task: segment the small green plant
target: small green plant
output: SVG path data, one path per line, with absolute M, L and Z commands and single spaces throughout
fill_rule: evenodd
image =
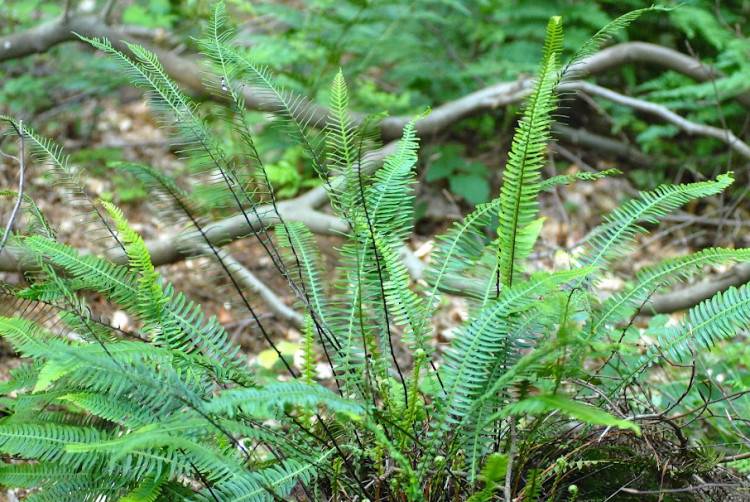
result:
M 267 71 L 254 64 L 232 45 L 224 7 L 219 4 L 200 46 L 213 65 L 207 81 L 234 105 L 220 116 L 244 138 L 241 162 L 226 156 L 193 103 L 165 74 L 153 54 L 131 44 L 132 59 L 103 40 L 88 41 L 111 56 L 148 95 L 155 114 L 208 188 L 199 198 L 149 166 L 121 165 L 145 184 L 160 203 L 162 213 L 186 228 L 173 241 L 213 259 L 220 273 L 277 357 L 264 358 L 285 372 L 284 381 L 258 379 L 216 318 L 205 319 L 199 306 L 174 289 L 154 267 L 147 246 L 114 203 L 92 200 L 82 187 L 81 176 L 60 149 L 9 117 L 4 117 L 54 177 L 64 197 L 83 209 L 92 239 L 127 256 L 126 265 L 60 243 L 38 210 L 27 213 L 35 224 L 9 237 L 8 245 L 23 253 L 32 269 L 22 286 L 3 285 L 0 333 L 26 361 L 2 387 L 0 430 L 0 483 L 34 489 L 28 500 L 329 500 L 494 500 L 498 495 L 544 499 L 551 493 L 570 493 L 583 500 L 585 484 L 568 482 L 565 469 L 583 469 L 600 459 L 558 461 L 538 453 L 551 438 L 564 436 L 573 426 L 583 431 L 569 440 L 613 429 L 635 439 L 641 430 L 635 415 L 612 405 L 617 396 L 641 382 L 647 369 L 668 358 L 679 361 L 732 336 L 750 320 L 748 286 L 730 290 L 691 310 L 683 322 L 660 330 L 656 343 L 641 350 L 620 338 L 652 291 L 699 273 L 703 265 L 750 260 L 750 250 L 709 249 L 642 269 L 631 286 L 604 301 L 596 293 L 597 282 L 650 223 L 691 200 L 719 193 L 733 182 L 729 173 L 712 181 L 656 188 L 614 210 L 565 271 L 529 270 L 528 260 L 543 224 L 539 214 L 538 194 L 557 185 L 600 175 L 572 175 L 543 180 L 541 174 L 561 77 L 562 21 L 551 18 L 535 85 L 522 113 L 498 198 L 480 205 L 440 239 L 425 286 L 414 286 L 398 252 L 411 232 L 418 142 L 414 122 L 407 125 L 395 152 L 376 164 L 377 119 L 355 122 L 348 110 L 348 90 L 341 72 L 333 79 L 330 112 L 324 123 L 314 123 L 304 101 L 278 88 Z M 252 135 L 241 92 L 243 86 L 260 86 L 278 105 L 276 112 L 326 186 L 334 212 L 349 225 L 337 272 L 329 279 L 311 231 L 301 223 L 284 220 L 277 212 L 273 228 L 258 208 L 276 198 Z M 300 367 L 267 331 L 227 254 L 206 233 L 211 208 L 233 208 L 248 221 L 247 233 L 266 249 L 274 267 L 287 281 L 305 318 Z M 435 350 L 431 324 L 441 292 L 460 292 L 468 297 L 472 312 L 444 354 Z M 92 311 L 86 301 L 93 293 L 130 315 L 136 327 L 123 331 Z M 591 54 L 602 41 L 643 13 L 639 10 L 611 23 L 582 48 L 571 64 Z M 620 480 L 643 475 L 642 464 L 618 459 Z M 316 362 L 328 363 L 333 376 L 328 382 L 316 382 Z M 619 452 L 623 446 L 606 443 L 591 453 Z M 497 216 L 496 238 L 488 241 L 486 229 Z
M 451 192 L 462 197 L 468 202 L 474 205 L 488 202 L 490 193 L 489 170 L 482 163 L 466 161 L 461 155 L 464 149 L 460 146 L 448 144 L 441 148 L 438 158 L 431 163 L 424 180 L 430 182 L 446 179 Z

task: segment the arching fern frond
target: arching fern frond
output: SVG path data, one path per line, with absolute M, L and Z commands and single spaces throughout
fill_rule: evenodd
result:
M 608 326 L 613 326 L 632 316 L 648 297 L 653 294 L 659 289 L 676 281 L 684 281 L 700 273 L 704 267 L 729 263 L 750 261 L 750 249 L 731 249 L 709 248 L 693 254 L 667 260 L 641 270 L 635 275 L 633 286 L 621 292 L 617 292 L 604 302 L 593 320 L 592 332 L 597 336 L 604 336 Z
M 710 350 L 718 341 L 728 339 L 737 335 L 739 329 L 750 326 L 750 284 L 745 284 L 738 288 L 732 287 L 722 293 L 718 293 L 713 297 L 702 302 L 688 311 L 687 315 L 678 325 L 671 328 L 657 338 L 656 345 L 643 359 L 652 360 L 658 356 L 657 347 L 660 352 L 677 361 L 683 361 L 691 357 L 694 350 Z
M 23 139 L 30 147 L 30 152 L 34 161 L 41 165 L 47 166 L 52 175 L 53 183 L 60 193 L 63 201 L 80 212 L 76 223 L 83 226 L 86 230 L 92 242 L 97 242 L 104 239 L 111 239 L 107 246 L 119 245 L 113 228 L 109 227 L 102 214 L 84 188 L 86 178 L 84 171 L 70 164 L 70 155 L 63 154 L 62 148 L 51 140 L 42 137 L 36 134 L 34 130 L 23 124 Z M 11 117 L 0 115 L 0 121 L 6 121 L 12 123 L 17 130 L 21 130 L 21 124 Z
M 716 181 L 707 181 L 675 186 L 663 185 L 650 192 L 641 192 L 639 199 L 630 200 L 615 210 L 605 218 L 605 222 L 593 231 L 580 260 L 585 265 L 605 269 L 616 256 L 621 256 L 631 248 L 636 234 L 646 232 L 639 222 L 658 223 L 660 218 L 691 200 L 720 193 L 734 181 L 731 173 L 718 176 Z
M 580 172 L 555 176 L 542 181 L 540 185 L 540 191 L 548 191 L 559 185 L 568 185 L 576 181 L 593 181 L 608 176 L 621 174 L 621 171 L 617 169 L 609 169 L 599 172 Z
M 579 49 L 566 66 L 563 74 L 567 77 L 575 77 L 575 65 L 592 56 L 619 31 L 624 29 L 645 13 L 656 10 L 665 11 L 671 10 L 671 7 L 653 5 L 646 8 L 634 10 L 623 15 L 612 21 L 602 28 Z
M 608 394 L 613 395 L 628 385 L 648 368 L 659 362 L 662 356 L 678 362 L 692 359 L 695 353 L 709 351 L 717 342 L 735 337 L 740 330 L 750 326 L 750 284 L 745 284 L 738 288 L 731 287 L 723 293 L 719 293 L 690 309 L 684 318 L 675 326 L 667 326 L 657 334 L 655 342 L 649 346 L 645 354 L 638 358 L 636 363 L 624 372 L 620 369 L 621 380 L 610 388 Z
M 254 417 L 265 419 L 279 416 L 286 406 L 299 406 L 306 409 L 310 409 L 320 404 L 324 405 L 332 412 L 338 412 L 345 413 L 353 417 L 362 415 L 365 409 L 355 401 L 341 397 L 329 390 L 316 384 L 311 386 L 303 383 L 295 382 L 269 384 L 263 388 L 253 389 L 232 389 L 225 391 L 210 403 L 206 405 L 206 411 L 231 417 L 241 409 L 243 413 L 247 413 Z

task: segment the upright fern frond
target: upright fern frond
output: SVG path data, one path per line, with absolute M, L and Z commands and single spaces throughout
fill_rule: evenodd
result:
M 497 290 L 501 285 L 510 286 L 519 276 L 519 264 L 528 256 L 537 238 L 540 225 L 534 222 L 538 211 L 537 195 L 540 189 L 540 171 L 546 156 L 546 146 L 549 139 L 553 113 L 556 108 L 555 90 L 560 78 L 560 54 L 562 50 L 562 21 L 560 17 L 552 17 L 548 25 L 542 60 L 536 74 L 536 81 L 513 139 L 512 146 L 503 176 L 503 182 L 500 194 L 500 207 L 498 231 L 499 240 Z

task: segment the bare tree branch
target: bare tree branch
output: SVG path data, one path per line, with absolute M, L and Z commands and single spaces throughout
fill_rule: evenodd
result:
M 66 23 L 70 16 L 71 0 L 64 0 L 64 2 L 63 11 L 61 16 L 64 21 Z
M 655 160 L 642 152 L 637 148 L 633 146 L 608 137 L 592 133 L 584 129 L 578 129 L 556 123 L 552 125 L 552 132 L 555 137 L 563 140 L 567 143 L 606 153 L 613 156 L 627 159 L 630 164 L 642 166 L 652 166 Z
M 643 314 L 654 313 L 670 313 L 690 308 L 720 292 L 724 291 L 733 286 L 738 287 L 750 281 L 750 263 L 742 263 L 735 266 L 728 272 L 711 280 L 676 290 L 672 292 L 653 296 L 650 301 L 646 303 L 643 310 Z
M 687 133 L 693 135 L 700 135 L 714 138 L 723 142 L 746 158 L 750 159 L 750 147 L 728 130 L 706 125 L 699 124 L 688 120 L 673 112 L 664 106 L 624 95 L 597 85 L 586 82 L 577 81 L 562 84 L 559 89 L 563 92 L 569 90 L 580 91 L 592 95 L 601 97 L 618 104 L 640 111 L 655 115 L 675 125 Z
M 107 3 L 100 13 L 100 19 L 104 24 L 109 25 L 111 20 L 110 19 L 111 14 L 113 10 L 117 0 L 108 0 Z
M 630 63 L 648 64 L 675 71 L 691 78 L 698 82 L 705 82 L 722 78 L 726 76 L 724 73 L 709 67 L 692 57 L 674 50 L 654 44 L 642 42 L 629 42 L 620 44 L 604 49 L 587 59 L 580 65 L 575 66 L 574 71 L 586 74 L 600 74 L 610 69 Z M 733 98 L 746 107 L 750 108 L 750 91 L 746 91 Z
M 303 328 L 303 319 L 301 315 L 289 307 L 268 287 L 251 272 L 224 250 L 220 250 L 221 258 L 234 275 L 239 282 L 249 290 L 257 294 L 265 304 L 279 318 L 293 325 L 299 329 Z M 203 246 L 203 252 L 207 254 L 209 252 L 207 246 Z
M 134 38 L 126 32 L 105 24 L 98 15 L 81 15 L 70 18 L 66 24 L 58 18 L 29 29 L 0 38 L 0 62 L 42 52 L 60 43 L 77 40 L 73 32 L 89 37 L 106 37 L 117 49 L 128 52 L 122 41 L 141 44 L 156 55 L 167 73 L 184 86 L 194 91 L 208 93 L 203 81 L 202 67 L 195 58 L 182 57 Z M 626 63 L 636 62 L 660 65 L 691 77 L 700 82 L 722 77 L 722 73 L 708 68 L 692 58 L 676 51 L 653 44 L 638 42 L 630 42 L 611 47 L 577 64 L 574 69 L 577 74 L 596 74 Z M 514 82 L 499 83 L 434 108 L 430 114 L 418 122 L 416 127 L 421 137 L 426 138 L 436 134 L 463 118 L 523 100 L 531 89 L 531 81 L 527 78 L 521 78 Z M 245 87 L 242 92 L 247 108 L 276 113 L 282 108 L 281 104 L 252 87 Z M 381 124 L 381 136 L 384 142 L 399 138 L 404 126 L 414 117 L 408 116 L 387 117 Z M 310 123 L 324 124 L 328 116 L 328 109 L 310 102 L 297 108 L 303 110 Z M 750 91 L 735 97 L 743 105 L 750 107 Z M 354 121 L 360 121 L 365 115 L 354 113 Z

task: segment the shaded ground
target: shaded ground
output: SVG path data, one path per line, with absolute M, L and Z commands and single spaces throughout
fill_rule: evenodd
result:
M 561 250 L 576 248 L 606 212 L 616 207 L 633 192 L 625 178 L 621 177 L 563 187 L 543 198 L 543 212 L 547 220 L 535 258 L 537 267 L 551 269 L 562 265 L 566 255 Z M 180 172 L 182 164 L 170 150 L 165 138 L 140 100 L 132 100 L 124 104 L 103 100 L 101 110 L 94 118 L 96 126 L 85 138 L 71 137 L 62 132 L 57 139 L 71 152 L 97 148 L 121 151 L 121 160 L 149 164 L 170 173 Z M 643 240 L 637 251 L 623 259 L 601 285 L 603 291 L 620 289 L 624 280 L 640 268 L 659 259 L 679 255 L 713 244 L 744 246 L 750 244 L 750 237 L 743 227 L 717 229 L 709 224 L 698 227 L 677 222 L 667 223 L 654 230 L 653 236 Z M 251 360 L 268 347 L 244 310 L 226 302 L 221 293 L 223 285 L 213 280 L 205 260 L 194 260 L 161 267 L 160 272 L 190 298 L 201 304 L 206 314 L 218 317 Z M 120 204 L 133 227 L 146 239 L 160 238 L 169 230 L 168 225 L 140 193 L 127 193 L 127 200 L 122 200 L 123 190 L 128 187 L 105 167 L 106 158 L 83 158 L 94 172 L 86 184 L 92 196 L 111 197 Z M 430 261 L 432 235 L 444 231 L 458 215 L 469 208 L 439 185 L 420 186 L 419 200 L 426 205 L 425 217 L 417 225 L 421 233 L 412 237 L 411 247 L 422 260 Z M 27 193 L 33 196 L 59 233 L 60 240 L 86 250 L 92 244 L 78 224 L 72 207 L 62 203 L 38 166 L 30 166 Z M 234 256 L 289 304 L 294 302 L 284 280 L 275 271 L 259 246 L 248 239 L 232 245 Z M 450 343 L 452 330 L 467 317 L 464 302 L 459 296 L 446 299 L 436 322 L 437 345 Z M 276 341 L 299 342 L 300 334 L 296 329 L 268 314 L 261 314 L 261 319 Z M 332 267 L 336 264 L 341 237 L 319 236 L 318 240 L 324 255 Z M 16 187 L 16 168 L 9 159 L 3 158 L 0 182 L 5 187 Z M 0 351 L 0 379 L 6 379 L 8 371 L 20 362 L 8 349 Z M 710 215 L 717 204 L 710 202 L 689 207 L 683 215 L 688 221 L 691 215 Z M 119 323 L 128 322 L 121 314 L 92 297 L 91 304 Z M 480 159 L 497 172 L 505 160 L 502 152 L 497 151 Z M 728 471 L 708 472 L 709 482 L 724 483 L 726 479 L 738 480 Z M 628 166 L 614 166 L 605 161 L 585 157 L 599 169 L 614 167 L 627 171 Z M 11 283 L 18 280 L 16 274 L 5 274 L 3 278 Z M 587 166 L 570 163 L 567 170 L 579 170 Z M 750 500 L 737 495 L 726 500 Z M 0 500 L 14 500 L 12 492 L 6 499 L 0 493 Z M 261 313 L 265 311 L 262 303 L 255 301 Z M 742 208 L 737 208 L 740 216 L 748 212 Z

